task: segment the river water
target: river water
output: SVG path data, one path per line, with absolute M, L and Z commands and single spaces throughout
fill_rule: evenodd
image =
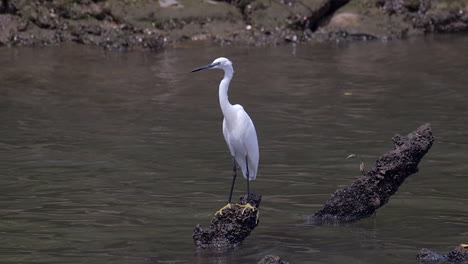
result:
M 402 41 L 304 45 L 261 48 L 215 47 L 206 45 L 177 47 L 160 52 L 115 52 L 75 45 L 46 48 L 0 48 L 0 235 L 0 263 L 255 263 L 268 254 L 278 255 L 291 263 L 416 263 L 415 255 L 422 246 L 445 253 L 461 242 L 468 243 L 468 51 L 468 35 L 431 37 Z M 196 251 L 191 236 L 196 224 L 208 225 L 215 211 L 225 205 L 231 180 L 231 159 L 221 131 L 222 114 L 219 108 L 217 86 L 223 74 L 219 71 L 189 72 L 193 68 L 207 64 L 220 55 L 233 60 L 236 73 L 230 89 L 230 102 L 242 104 L 255 122 L 260 146 L 259 177 L 250 185 L 253 191 L 263 195 L 259 225 L 237 250 L 224 251 Z M 396 133 L 407 134 L 425 122 L 431 123 L 437 141 L 419 165 L 420 171 L 408 178 L 399 190 L 375 216 L 355 223 L 336 226 L 318 226 L 307 224 L 303 217 L 313 214 L 334 191 L 349 184 L 359 176 L 359 164 L 361 160 L 370 168 L 376 158 L 392 148 L 391 138 Z M 242 195 L 246 187 L 245 180 L 238 178 L 234 197 Z M 345 159 L 349 154 L 357 154 L 358 158 Z

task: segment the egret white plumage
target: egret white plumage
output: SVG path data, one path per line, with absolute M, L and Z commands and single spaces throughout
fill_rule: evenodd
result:
M 259 151 L 256 131 L 252 120 L 242 106 L 238 104 L 232 105 L 228 99 L 228 93 L 229 85 L 234 73 L 232 63 L 228 58 L 221 57 L 214 60 L 211 64 L 192 70 L 194 72 L 206 69 L 220 69 L 224 71 L 224 77 L 219 85 L 219 102 L 224 117 L 223 124 L 223 134 L 233 159 L 233 178 L 227 205 L 219 210 L 216 214 L 221 214 L 224 209 L 232 207 L 231 202 L 233 190 L 237 174 L 236 170 L 237 165 L 240 167 L 244 177 L 247 181 L 247 193 L 249 198 L 250 193 L 249 186 L 249 182 L 256 179 L 259 159 Z M 250 209 L 254 210 L 256 209 L 248 203 L 245 205 L 237 205 L 245 208 L 243 210 Z

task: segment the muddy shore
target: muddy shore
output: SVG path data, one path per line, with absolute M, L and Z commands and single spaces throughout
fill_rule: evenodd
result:
M 468 32 L 468 0 L 227 0 L 221 1 L 205 0 L 29 0 L 1 0 L 0 5 L 0 46 L 43 46 L 54 45 L 64 42 L 74 42 L 101 46 L 110 49 L 161 49 L 165 47 L 191 41 L 207 41 L 222 44 L 261 45 L 277 45 L 294 42 L 315 42 L 380 39 L 384 40 L 436 33 Z

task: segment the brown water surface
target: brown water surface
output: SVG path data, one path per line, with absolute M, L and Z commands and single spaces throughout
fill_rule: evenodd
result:
M 74 45 L 48 48 L 0 48 L 0 235 L 0 263 L 255 263 L 266 254 L 273 254 L 293 263 L 416 263 L 415 255 L 422 246 L 445 253 L 458 243 L 468 243 L 468 37 L 461 35 L 402 41 L 290 46 L 269 48 L 197 47 L 176 48 L 160 52 L 110 52 L 95 48 Z M 218 56 L 225 56 L 233 60 L 236 73 L 230 89 L 230 102 L 242 104 L 255 122 L 260 146 L 260 162 L 258 179 L 250 185 L 254 191 L 263 195 L 259 225 L 239 249 L 226 252 L 198 251 L 194 248 L 191 235 L 195 224 L 208 225 L 213 213 L 225 204 L 231 179 L 231 160 L 221 132 L 222 115 L 218 105 L 217 87 L 223 73 L 216 71 L 189 73 L 191 69 L 209 63 Z M 436 139 L 434 146 L 420 164 L 420 172 L 410 177 L 375 217 L 340 226 L 315 226 L 304 223 L 304 217 L 313 214 L 335 190 L 352 182 L 359 174 L 359 159 L 344 159 L 350 154 L 357 154 L 369 167 L 380 154 L 392 149 L 391 137 L 396 133 L 406 134 L 425 122 L 431 122 Z M 245 192 L 245 182 L 240 177 L 235 190 L 236 197 Z

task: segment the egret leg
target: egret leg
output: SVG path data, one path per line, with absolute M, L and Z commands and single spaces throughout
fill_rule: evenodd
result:
M 247 184 L 247 203 L 249 202 L 250 198 L 250 194 L 249 181 L 250 183 L 249 172 L 248 164 L 247 155 L 246 157 L 246 168 Z
M 234 186 L 237 174 L 237 166 L 235 158 L 233 156 L 233 177 L 232 184 L 230 189 L 230 193 L 229 197 L 228 204 L 231 204 L 231 202 L 233 191 Z
M 232 185 L 231 185 L 229 197 L 227 205 L 223 207 L 215 213 L 215 215 L 219 215 L 217 214 L 223 215 L 223 210 L 227 208 L 231 209 L 231 203 L 233 191 L 233 186 L 234 188 L 235 180 L 237 175 L 236 168 L 237 170 L 237 166 L 234 156 L 233 159 L 233 178 Z
M 247 155 L 246 157 L 246 168 L 247 186 L 247 203 L 244 205 L 236 204 L 240 207 L 243 207 L 242 214 L 244 214 L 245 210 L 250 209 L 251 209 L 253 212 L 256 208 L 252 206 L 249 202 L 250 198 L 250 191 L 249 184 L 250 180 L 249 175 L 248 162 Z

